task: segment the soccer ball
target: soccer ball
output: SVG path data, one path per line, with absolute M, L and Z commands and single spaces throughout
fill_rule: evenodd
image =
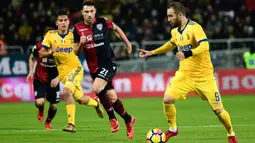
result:
M 147 143 L 165 143 L 165 135 L 162 131 L 162 130 L 155 128 L 157 129 L 153 129 L 148 132 L 146 138 Z

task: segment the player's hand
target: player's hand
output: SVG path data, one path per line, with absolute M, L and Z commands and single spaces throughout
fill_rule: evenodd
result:
M 126 50 L 125 51 L 125 55 L 127 56 L 131 54 L 132 52 L 132 46 L 130 42 L 127 46 Z
M 153 55 L 152 54 L 152 52 L 147 50 L 144 50 L 139 48 L 137 49 L 140 53 L 139 52 L 139 57 L 143 58 L 146 57 Z
M 184 53 L 183 52 L 179 52 L 175 55 L 177 60 L 181 61 L 185 59 Z
M 86 42 L 86 37 L 82 32 L 82 36 L 80 38 L 80 43 L 83 44 Z
M 31 72 L 27 75 L 26 80 L 26 82 L 29 82 L 33 80 L 33 72 Z
M 59 48 L 58 46 L 52 46 L 52 52 L 56 52 Z
M 57 87 L 58 84 L 60 80 L 59 77 L 57 77 L 51 80 L 51 87 L 53 88 Z

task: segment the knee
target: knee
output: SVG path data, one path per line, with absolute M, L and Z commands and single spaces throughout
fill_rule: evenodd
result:
M 104 88 L 96 85 L 93 85 L 92 89 L 95 94 L 99 94 Z
M 66 98 L 67 97 L 71 96 L 71 90 L 67 88 L 64 88 L 63 90 L 63 94 Z
M 106 97 L 112 105 L 114 103 L 116 102 L 118 98 L 116 93 L 115 92 L 115 91 L 111 92 L 107 92 Z
M 173 96 L 165 95 L 163 99 L 163 102 L 166 104 L 174 104 L 175 102 L 175 100 Z
M 218 115 L 222 113 L 224 109 L 222 108 L 214 110 L 213 110 L 216 115 Z
M 116 102 L 118 98 L 116 97 L 118 96 L 111 96 L 109 99 L 110 103 L 112 104 Z
M 57 109 L 57 105 L 55 104 L 50 104 L 50 108 L 53 110 L 56 110 Z
M 43 106 L 44 104 L 44 98 L 39 98 L 41 99 L 36 99 L 36 103 L 35 101 L 36 106 Z

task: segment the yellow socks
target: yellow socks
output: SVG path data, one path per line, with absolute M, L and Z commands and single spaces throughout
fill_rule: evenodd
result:
M 223 108 L 223 111 L 219 114 L 217 114 L 218 117 L 221 122 L 225 127 L 227 131 L 228 135 L 228 136 L 232 136 L 236 135 L 234 134 L 232 126 L 230 117 L 229 113 L 225 110 Z
M 176 109 L 174 104 L 169 104 L 163 103 L 164 105 L 164 112 L 166 119 L 168 122 L 170 130 L 174 132 L 177 130 L 176 119 Z
M 68 123 L 70 123 L 74 125 L 75 125 L 75 104 L 68 104 L 70 105 L 66 105 L 66 108 L 68 116 Z
M 89 100 L 87 104 L 89 106 L 97 107 L 98 106 L 98 102 L 94 99 L 89 97 Z

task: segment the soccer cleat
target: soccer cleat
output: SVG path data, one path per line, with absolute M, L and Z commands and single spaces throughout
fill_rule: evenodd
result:
M 114 133 L 118 131 L 119 129 L 119 123 L 117 119 L 112 119 L 110 120 L 111 128 L 111 132 Z
M 178 130 L 177 128 L 176 132 L 173 132 L 169 130 L 165 132 L 165 140 L 166 138 L 165 142 L 166 142 L 172 137 L 177 135 L 178 134 Z
M 39 111 L 38 109 L 37 116 L 38 119 L 41 123 L 44 119 L 44 113 Z
M 134 134 L 134 130 L 133 125 L 135 123 L 135 119 L 132 115 L 131 120 L 131 122 L 127 123 L 126 122 L 126 127 L 127 135 L 129 139 L 133 139 L 132 138 Z
M 50 122 L 45 122 L 44 126 L 45 124 L 45 127 L 46 130 L 51 130 L 52 128 L 52 126 Z
M 102 108 L 100 106 L 99 98 L 95 97 L 94 99 L 98 102 L 98 106 L 95 107 L 96 112 L 100 118 L 103 118 L 104 116 L 104 112 Z
M 74 132 L 76 132 L 75 127 L 73 124 L 69 123 L 68 124 L 65 128 L 61 129 L 66 132 L 76 133 Z
M 236 136 L 228 136 L 228 142 L 231 143 L 238 143 L 237 138 Z

